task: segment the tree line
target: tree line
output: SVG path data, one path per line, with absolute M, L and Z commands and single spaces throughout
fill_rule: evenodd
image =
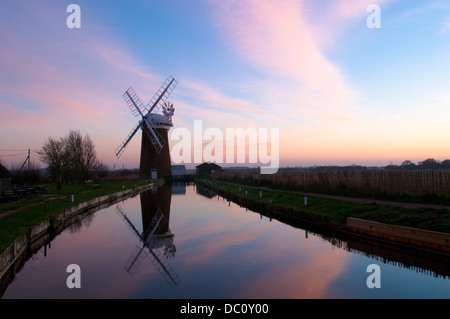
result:
M 447 159 L 443 161 L 442 162 L 431 158 L 423 161 L 421 161 L 416 164 L 408 160 L 405 161 L 398 167 L 402 169 L 415 170 L 426 170 L 431 169 L 435 170 L 446 169 L 450 169 L 450 159 Z

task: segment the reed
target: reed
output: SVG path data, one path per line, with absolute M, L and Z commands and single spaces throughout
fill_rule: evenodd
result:
M 225 170 L 216 175 L 219 178 L 247 183 L 266 185 L 277 187 L 325 193 L 332 193 L 352 195 L 368 195 L 376 197 L 411 197 L 450 200 L 450 170 L 405 170 L 359 169 L 355 170 L 347 169 L 343 170 L 327 169 L 322 169 L 318 170 L 283 170 L 271 175 L 261 175 L 256 171 L 239 171 Z

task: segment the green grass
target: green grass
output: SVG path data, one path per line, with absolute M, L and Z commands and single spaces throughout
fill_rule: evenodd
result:
M 433 194 L 423 194 L 419 195 L 405 194 L 399 195 L 377 194 L 373 194 L 365 190 L 355 191 L 351 191 L 343 189 L 338 191 L 325 190 L 318 187 L 306 187 L 298 185 L 287 186 L 275 184 L 268 181 L 262 180 L 260 184 L 257 184 L 253 182 L 242 180 L 237 181 L 232 179 L 220 177 L 216 180 L 220 181 L 239 184 L 249 186 L 257 186 L 266 187 L 275 190 L 291 191 L 322 194 L 360 198 L 364 198 L 381 200 L 425 204 L 450 206 L 450 198 L 448 195 L 444 197 Z
M 450 210 L 442 209 L 434 209 L 428 208 L 412 209 L 387 205 L 365 204 L 359 204 L 346 201 L 312 196 L 308 196 L 307 201 L 307 205 L 305 207 L 303 195 L 275 190 L 262 190 L 263 195 L 260 199 L 260 190 L 242 186 L 240 192 L 238 186 L 219 181 L 213 181 L 212 186 L 228 191 L 235 195 L 261 203 L 270 204 L 270 200 L 273 206 L 286 208 L 291 210 L 291 214 L 310 218 L 316 221 L 331 224 L 345 225 L 347 217 L 351 217 L 374 221 L 401 226 L 405 226 L 441 232 L 450 233 Z
M 61 190 L 57 190 L 56 184 L 47 184 L 43 185 L 50 191 L 46 194 L 40 194 L 28 199 L 19 201 L 0 204 L 0 253 L 18 237 L 24 234 L 34 225 L 46 219 L 48 219 L 65 209 L 86 201 L 106 195 L 147 184 L 151 181 L 145 180 L 140 181 L 109 182 L 101 183 L 100 187 L 92 189 L 81 184 L 63 185 Z M 6 215 L 7 212 L 20 208 L 24 208 L 19 211 Z M 74 196 L 74 203 L 72 200 L 72 193 Z M 49 198 L 55 198 L 50 201 Z

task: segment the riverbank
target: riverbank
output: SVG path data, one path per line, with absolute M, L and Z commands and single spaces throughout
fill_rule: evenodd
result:
M 266 187 L 253 186 L 215 180 L 201 180 L 197 182 L 208 187 L 220 195 L 251 209 L 268 211 L 296 218 L 313 223 L 347 232 L 357 233 L 376 238 L 375 234 L 370 230 L 376 225 L 368 225 L 368 230 L 350 228 L 347 221 L 352 218 L 365 221 L 378 223 L 377 226 L 384 224 L 397 227 L 404 227 L 412 229 L 412 234 L 417 233 L 413 229 L 420 229 L 434 235 L 438 234 L 440 245 L 437 249 L 435 244 L 426 244 L 426 249 L 435 249 L 450 253 L 450 208 L 440 206 L 436 207 L 409 206 L 404 203 L 397 203 L 403 205 L 395 205 L 389 202 L 377 203 L 373 200 L 368 202 L 355 201 L 333 198 L 325 195 L 307 196 L 302 193 L 270 189 Z M 389 237 L 384 234 L 378 238 L 398 241 L 404 238 L 397 238 Z M 414 239 L 406 242 L 417 247 L 423 245 Z M 393 232 L 400 232 L 399 228 Z
M 113 194 L 118 194 L 124 191 L 129 191 L 146 185 L 150 185 L 153 181 L 145 180 L 136 180 L 134 181 L 119 181 L 99 183 L 95 188 L 86 186 L 81 184 L 63 185 L 61 189 L 57 189 L 56 184 L 49 184 L 41 185 L 48 189 L 48 193 L 43 194 L 24 200 L 0 204 L 0 253 L 4 251 L 15 239 L 25 234 L 29 233 L 31 227 L 46 220 L 51 220 L 59 213 L 71 207 L 75 207 L 85 202 Z
M 122 184 L 122 190 L 98 197 L 93 198 L 67 207 L 47 217 L 27 228 L 26 232 L 15 238 L 0 254 L 0 297 L 9 284 L 14 278 L 16 273 L 20 270 L 26 260 L 39 249 L 44 246 L 65 229 L 71 225 L 76 223 L 80 223 L 83 219 L 101 209 L 107 207 L 164 183 L 162 180 L 148 182 L 141 181 L 134 186 L 125 188 Z M 13 213 L 8 218 L 15 218 L 20 212 Z M 39 205 L 32 205 L 33 207 Z

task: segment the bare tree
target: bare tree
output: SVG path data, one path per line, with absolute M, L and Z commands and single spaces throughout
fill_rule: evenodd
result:
M 59 181 L 59 182 L 63 182 L 63 180 L 66 176 L 66 171 L 70 162 L 70 159 L 67 152 L 65 138 L 56 139 L 49 137 L 44 144 L 41 150 L 38 152 L 40 156 L 42 161 L 47 164 L 51 174 L 52 178 Z
M 45 142 L 39 154 L 41 155 L 41 160 L 47 164 L 51 172 L 53 178 L 61 182 L 74 181 L 79 181 L 88 179 L 94 168 L 96 167 L 97 161 L 95 146 L 88 134 L 84 138 L 80 132 L 71 130 L 67 136 L 58 140 L 50 138 Z
M 83 140 L 82 146 L 81 167 L 82 173 L 85 178 L 89 177 L 89 176 L 96 167 L 98 160 L 97 162 L 97 157 L 94 143 L 93 142 L 90 138 L 87 134 Z

